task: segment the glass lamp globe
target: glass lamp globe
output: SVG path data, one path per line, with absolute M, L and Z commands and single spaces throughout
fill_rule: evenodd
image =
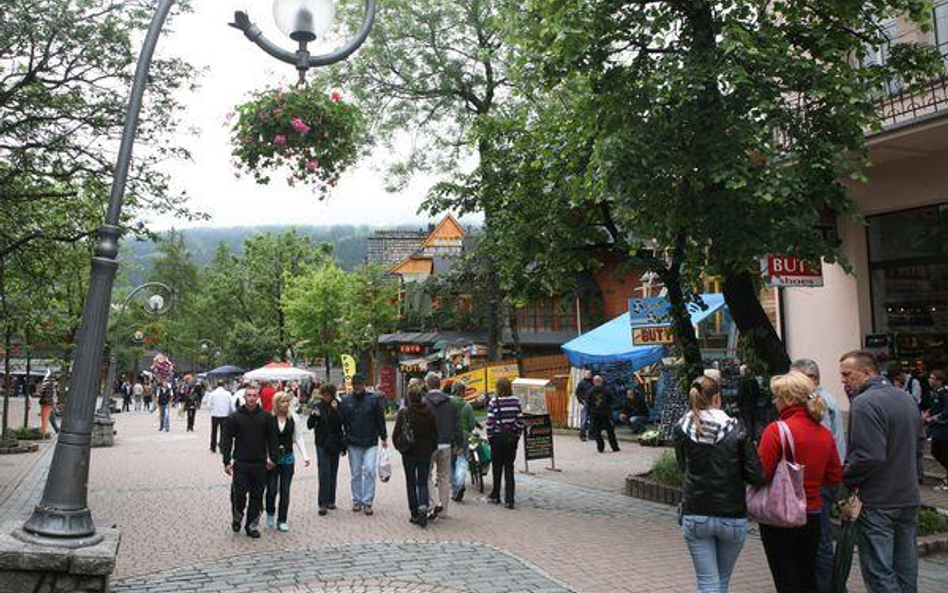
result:
M 333 0 L 274 0 L 273 11 L 276 24 L 281 31 L 295 41 L 312 41 L 325 35 L 331 27 L 334 16 Z
M 163 309 L 165 301 L 163 297 L 159 294 L 155 294 L 148 298 L 147 302 L 148 310 L 153 313 L 159 312 Z

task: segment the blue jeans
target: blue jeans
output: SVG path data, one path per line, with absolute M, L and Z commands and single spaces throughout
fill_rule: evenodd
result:
M 917 506 L 886 509 L 864 507 L 858 520 L 857 542 L 861 569 L 866 588 L 873 593 L 916 593 L 918 572 L 916 534 Z
M 585 404 L 581 404 L 580 415 L 580 436 L 585 437 L 588 433 L 588 406 Z
M 159 431 L 170 431 L 170 421 L 169 404 L 159 405 L 160 419 Z
M 683 534 L 694 564 L 698 593 L 726 593 L 733 570 L 746 538 L 748 527 L 747 518 L 731 518 L 694 515 L 685 515 L 682 520 Z
M 376 462 L 377 446 L 365 448 L 366 447 L 348 446 L 348 453 L 351 477 L 351 488 L 353 503 L 365 506 L 372 506 L 374 500 L 375 490 Z
M 467 476 L 469 469 L 468 459 L 463 451 L 461 454 L 454 456 L 454 465 L 452 474 L 451 485 L 452 495 L 456 495 L 458 491 L 466 486 Z

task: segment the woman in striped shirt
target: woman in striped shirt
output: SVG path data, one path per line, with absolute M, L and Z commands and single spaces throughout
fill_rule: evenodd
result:
M 511 381 L 501 377 L 496 383 L 495 396 L 488 402 L 486 426 L 492 454 L 493 468 L 493 483 L 491 493 L 488 497 L 488 501 L 494 504 L 500 504 L 500 485 L 502 472 L 505 480 L 505 492 L 504 501 L 507 509 L 513 509 L 515 489 L 514 476 L 514 466 L 519 438 L 523 430 L 522 409 L 518 398 L 512 395 Z

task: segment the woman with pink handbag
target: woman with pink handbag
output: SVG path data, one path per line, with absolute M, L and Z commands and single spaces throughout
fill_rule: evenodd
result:
M 763 475 L 755 446 L 740 423 L 721 410 L 721 396 L 718 382 L 708 377 L 700 377 L 692 383 L 689 393 L 690 409 L 675 427 L 673 435 L 677 460 L 684 476 L 681 512 L 682 531 L 694 564 L 698 593 L 727 593 L 732 571 L 745 541 L 748 525 L 744 484 L 763 485 Z
M 767 485 L 748 494 L 748 504 L 751 515 L 759 521 L 761 537 L 777 593 L 816 593 L 815 562 L 820 541 L 821 487 L 838 485 L 842 479 L 842 470 L 833 435 L 820 423 L 826 406 L 817 394 L 814 383 L 802 372 L 792 371 L 787 374 L 773 377 L 770 386 L 780 419 L 766 427 L 761 439 L 759 453 Z

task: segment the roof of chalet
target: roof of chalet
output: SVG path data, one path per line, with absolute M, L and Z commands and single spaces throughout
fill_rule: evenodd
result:
M 451 214 L 447 214 L 437 225 L 435 229 L 431 232 L 422 244 L 421 249 L 423 250 L 428 247 L 434 246 L 437 239 L 448 239 L 463 240 L 466 234 L 463 228 L 457 220 Z

